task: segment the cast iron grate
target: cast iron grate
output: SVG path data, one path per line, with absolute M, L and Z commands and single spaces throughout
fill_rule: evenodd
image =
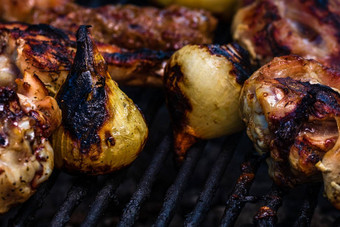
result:
M 247 214 L 255 218 L 248 225 L 267 226 L 284 225 L 288 222 L 279 219 L 277 213 L 282 204 L 285 195 L 290 193 L 282 191 L 274 185 L 270 186 L 270 181 L 265 182 L 266 188 L 270 188 L 269 193 L 255 194 L 250 192 L 257 175 L 265 175 L 265 171 L 257 173 L 263 164 L 265 157 L 257 156 L 244 133 L 232 135 L 225 138 L 223 143 L 218 139 L 218 144 L 212 151 L 211 141 L 198 143 L 189 151 L 186 159 L 181 166 L 172 168 L 178 171 L 175 178 L 170 180 L 165 195 L 161 193 L 165 201 L 159 201 L 158 211 L 148 217 L 148 222 L 139 222 L 139 216 L 153 193 L 159 193 L 154 189 L 162 169 L 167 168 L 166 162 L 174 163 L 171 149 L 171 133 L 168 127 L 169 123 L 161 90 L 146 88 L 128 90 L 140 104 L 141 108 L 149 108 L 148 114 L 151 136 L 145 152 L 150 153 L 147 161 L 148 165 L 142 170 L 143 174 L 128 202 L 122 203 L 116 189 L 129 177 L 128 171 L 138 167 L 138 163 L 146 160 L 138 160 L 130 167 L 103 177 L 78 176 L 73 179 L 73 183 L 65 194 L 59 195 L 63 200 L 46 220 L 42 222 L 39 213 L 39 208 L 46 209 L 52 204 L 44 203 L 44 199 L 48 197 L 52 188 L 57 187 L 62 174 L 56 171 L 49 181 L 45 183 L 31 199 L 10 213 L 1 217 L 1 226 L 63 226 L 67 225 L 94 226 L 107 226 L 103 221 L 106 212 L 114 207 L 118 209 L 115 214 L 118 219 L 111 223 L 118 226 L 151 226 L 178 226 L 178 221 L 172 219 L 179 210 L 184 214 L 180 225 L 189 226 L 203 226 L 216 223 L 209 223 L 207 216 L 217 206 L 224 207 L 224 212 L 220 212 L 218 224 L 222 226 L 236 226 L 240 225 L 237 221 L 244 216 L 244 207 L 248 204 L 261 204 Z M 302 198 L 296 211 L 295 220 L 290 222 L 296 226 L 310 226 L 319 195 L 320 184 L 305 186 L 306 193 L 302 190 Z M 196 191 L 196 195 L 189 210 L 181 208 L 183 197 L 186 192 L 186 188 L 192 184 L 191 180 L 201 166 L 211 168 L 205 168 L 204 182 Z M 75 210 L 90 196 L 94 197 L 87 205 L 87 215 L 77 223 L 73 220 Z M 234 175 L 234 179 L 227 189 L 220 185 L 228 175 Z M 230 168 L 235 169 L 234 158 L 242 160 L 240 172 L 235 170 L 231 172 Z M 216 202 L 216 197 L 224 197 L 220 193 L 230 195 L 222 202 Z M 211 159 L 209 164 L 201 164 L 206 159 Z M 157 112 L 165 116 L 157 117 Z M 214 157 L 209 157 L 209 153 L 214 153 Z M 159 126 L 166 128 L 159 130 Z M 233 188 L 229 187 L 233 184 Z

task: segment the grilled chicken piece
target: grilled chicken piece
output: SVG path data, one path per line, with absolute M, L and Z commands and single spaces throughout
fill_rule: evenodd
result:
M 236 132 L 245 128 L 239 115 L 239 95 L 244 81 L 251 75 L 249 58 L 248 53 L 236 44 L 229 44 L 227 45 L 188 45 L 177 51 L 174 54 L 170 59 L 165 71 L 164 79 L 164 83 L 169 111 L 171 116 L 174 130 L 175 146 L 175 150 L 181 161 L 185 156 L 186 150 L 199 139 L 209 139 Z
M 308 60 L 295 56 L 283 56 L 273 60 L 256 71 L 244 84 L 240 100 L 242 117 L 247 126 L 247 134 L 254 143 L 256 149 L 261 153 L 271 153 L 268 161 L 270 174 L 276 183 L 282 186 L 293 186 L 300 183 L 321 180 L 322 171 L 326 194 L 330 201 L 339 209 L 340 205 L 340 179 L 339 175 L 340 161 L 338 157 L 340 141 L 339 135 L 340 127 L 340 73 L 327 68 L 313 60 Z
M 45 23 L 75 34 L 79 26 L 83 24 L 93 25 L 92 33 L 95 39 L 100 42 L 114 44 L 124 48 L 132 49 L 143 48 L 148 48 L 156 50 L 176 50 L 187 44 L 191 44 L 212 43 L 213 33 L 216 27 L 217 21 L 209 12 L 202 10 L 195 10 L 177 6 L 172 6 L 165 9 L 159 9 L 152 7 L 140 7 L 132 5 L 109 5 L 97 8 L 87 8 L 73 3 L 65 4 L 60 4 L 64 0 L 60 0 L 58 4 L 44 4 L 46 5 L 57 6 L 49 8 L 40 6 L 41 1 L 23 0 L 19 4 L 30 3 L 31 6 L 25 16 L 17 12 L 14 1 L 8 1 L 0 6 L 0 11 L 7 11 L 2 14 L 2 19 L 8 21 L 21 21 L 34 24 Z M 8 10 L 9 6 L 13 6 Z M 46 1 L 51 3 L 51 0 Z
M 144 146 L 149 132 L 144 119 L 140 111 L 131 100 L 120 90 L 118 86 L 111 78 L 107 70 L 105 61 L 98 51 L 95 45 L 89 36 L 86 26 L 81 26 L 77 34 L 77 51 L 73 65 L 67 78 L 57 95 L 57 99 L 63 114 L 63 119 L 62 124 L 59 128 L 53 135 L 53 147 L 55 150 L 55 156 L 56 166 L 72 172 L 79 172 L 94 175 L 109 173 L 128 165 L 135 159 Z
M 295 54 L 307 58 L 314 59 L 329 67 L 340 69 L 340 42 L 339 38 L 340 26 L 340 11 L 338 10 L 340 2 L 339 0 L 320 1 L 312 1 L 298 0 L 294 1 L 286 0 L 257 0 L 251 4 L 241 8 L 235 16 L 232 27 L 233 38 L 249 51 L 255 64 L 262 65 L 270 61 L 273 57 L 291 54 Z
M 71 67 L 76 50 L 76 41 L 74 36 L 65 34 L 64 32 L 51 26 L 45 25 L 31 25 L 19 23 L 0 23 L 0 39 L 1 47 L 0 64 L 8 65 L 0 71 L 10 72 L 15 77 L 25 71 L 37 74 L 49 91 L 51 95 L 55 95 L 64 81 Z M 166 59 L 171 55 L 161 51 L 154 51 L 146 49 L 138 50 L 129 52 L 116 46 L 98 43 L 98 48 L 108 64 L 108 69 L 113 79 L 122 84 L 131 85 L 150 85 L 161 86 L 162 82 L 162 74 Z M 12 81 L 13 77 L 1 77 L 2 81 Z
M 36 190 L 39 185 L 48 179 L 52 172 L 54 164 L 54 152 L 48 140 L 48 138 L 52 133 L 61 123 L 61 112 L 55 99 L 49 96 L 42 82 L 34 75 L 26 72 L 22 79 L 16 79 L 17 87 L 14 89 L 14 84 L 4 87 L 0 87 L 0 175 L 0 213 L 3 213 L 16 204 L 26 201 Z

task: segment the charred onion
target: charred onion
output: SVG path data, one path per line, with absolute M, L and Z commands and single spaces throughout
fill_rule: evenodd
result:
M 98 51 L 95 44 L 89 36 L 87 26 L 81 26 L 78 31 L 77 36 L 77 51 L 72 68 L 65 82 L 57 94 L 57 100 L 63 115 L 63 119 L 62 124 L 53 136 L 53 146 L 55 150 L 55 158 L 56 166 L 60 168 L 62 167 L 71 172 L 80 172 L 94 175 L 108 173 L 123 167 L 131 163 L 142 149 L 147 138 L 148 130 L 144 119 L 139 110 L 132 101 L 121 91 L 117 85 L 111 78 L 107 70 L 107 66 L 103 58 Z

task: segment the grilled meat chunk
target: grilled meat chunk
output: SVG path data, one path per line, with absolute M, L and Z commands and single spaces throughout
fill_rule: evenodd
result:
M 17 87 L 16 89 L 8 87 L 0 87 L 0 191 L 0 213 L 3 213 L 16 204 L 26 201 L 36 190 L 39 184 L 47 180 L 52 172 L 54 164 L 54 152 L 47 138 L 51 135 L 54 130 L 61 124 L 61 112 L 55 99 L 49 96 L 42 82 L 34 75 L 26 72 L 22 79 L 16 79 Z
M 308 60 L 295 56 L 283 56 L 273 60 L 259 69 L 246 81 L 242 90 L 240 100 L 242 117 L 247 126 L 247 134 L 254 143 L 256 149 L 261 153 L 271 153 L 268 161 L 270 174 L 276 183 L 282 186 L 293 186 L 300 183 L 321 180 L 321 170 L 323 174 L 326 195 L 336 207 L 340 208 L 339 186 L 340 182 L 339 173 L 340 163 L 337 157 L 339 152 L 340 110 L 340 73 L 326 68 L 314 60 Z
M 144 146 L 149 132 L 144 119 L 140 111 L 131 100 L 120 90 L 118 86 L 111 78 L 107 70 L 105 61 L 98 51 L 90 37 L 86 26 L 81 26 L 77 34 L 77 51 L 73 65 L 67 78 L 57 95 L 57 99 L 63 114 L 63 119 L 62 124 L 54 134 L 52 138 L 55 155 L 56 166 L 72 172 L 79 172 L 93 175 L 109 173 L 128 165 L 135 159 Z
M 183 159 L 188 148 L 199 139 L 209 139 L 236 132 L 245 128 L 239 115 L 239 95 L 244 81 L 251 75 L 249 57 L 247 52 L 234 42 L 233 44 L 224 45 L 188 45 L 175 52 L 170 59 L 165 71 L 164 80 L 167 102 L 174 130 L 175 146 L 175 150 L 180 159 Z
M 0 62 L 7 67 L 1 69 L 2 73 L 9 73 L 15 76 L 14 78 L 25 71 L 37 74 L 37 75 L 45 85 L 49 91 L 51 95 L 55 95 L 58 90 L 65 80 L 69 70 L 70 70 L 76 50 L 76 41 L 74 36 L 68 35 L 60 30 L 48 25 L 31 25 L 19 23 L 0 23 L 0 33 L 1 53 Z M 162 83 L 162 72 L 166 60 L 171 54 L 160 51 L 155 51 L 144 49 L 129 52 L 116 46 L 98 43 L 98 48 L 108 64 L 108 69 L 113 79 L 120 83 L 130 85 L 153 85 L 160 86 Z M 7 80 L 12 81 L 11 77 L 7 77 Z
M 35 24 L 42 23 L 48 24 L 75 34 L 79 26 L 83 24 L 93 25 L 92 33 L 95 39 L 100 42 L 114 44 L 124 48 L 132 49 L 143 48 L 148 48 L 156 50 L 173 50 L 178 49 L 187 44 L 191 44 L 212 43 L 213 33 L 216 27 L 217 21 L 210 13 L 203 10 L 194 10 L 178 6 L 174 6 L 164 9 L 159 9 L 152 7 L 140 7 L 132 5 L 109 5 L 97 8 L 87 8 L 73 3 L 65 4 L 54 4 L 58 7 L 39 7 L 40 1 L 35 1 L 33 6 L 25 18 L 13 7 L 11 11 L 6 11 L 3 15 L 2 19 L 9 21 L 22 21 Z M 3 4 L 0 7 L 4 12 L 7 5 Z M 31 0 L 25 0 L 19 2 L 31 2 Z M 15 3 L 9 3 L 10 6 Z
M 314 59 L 329 67 L 340 69 L 340 35 L 340 21 L 339 0 L 319 1 L 312 1 L 298 0 L 294 1 L 284 0 L 257 0 L 251 4 L 241 8 L 235 16 L 232 27 L 233 38 L 249 51 L 253 59 L 254 63 L 262 65 L 270 61 L 273 57 L 291 54 L 295 54 L 307 58 Z

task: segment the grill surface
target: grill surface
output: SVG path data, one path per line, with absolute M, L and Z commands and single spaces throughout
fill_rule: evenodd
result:
M 209 141 L 202 141 L 197 144 L 189 151 L 186 159 L 181 166 L 175 163 L 171 147 L 171 133 L 168 113 L 165 106 L 162 90 L 151 88 L 128 88 L 122 88 L 139 106 L 143 111 L 150 128 L 150 138 L 144 150 L 135 162 L 129 167 L 109 175 L 96 177 L 80 176 L 71 176 L 62 172 L 55 171 L 49 181 L 43 184 L 38 191 L 30 200 L 0 217 L 0 226 L 110 226 L 115 225 L 122 226 L 212 226 L 253 226 L 336 226 L 340 223 L 339 214 L 322 196 L 320 184 L 302 185 L 288 192 L 275 187 L 267 175 L 267 167 L 263 158 L 255 155 L 250 142 L 244 133 Z M 218 33 L 217 42 L 226 42 L 225 36 L 225 29 L 220 29 Z M 86 1 L 87 5 L 95 6 L 109 1 Z M 125 3 L 132 1 L 119 1 Z

